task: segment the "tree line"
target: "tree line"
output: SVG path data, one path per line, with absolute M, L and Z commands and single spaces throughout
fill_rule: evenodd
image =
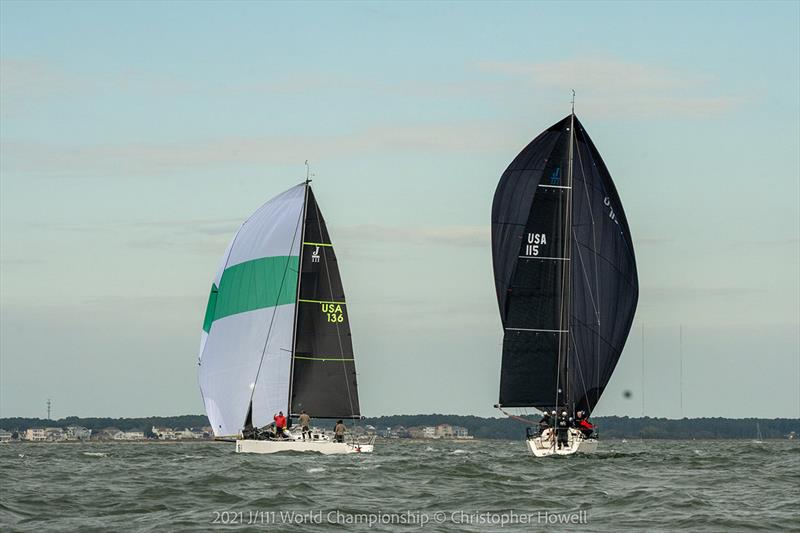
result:
M 611 416 L 592 418 L 602 438 L 693 439 L 756 439 L 758 426 L 763 439 L 786 438 L 792 431 L 800 436 L 800 419 L 712 418 L 672 419 L 645 417 L 641 418 Z M 437 414 L 421 415 L 397 415 L 365 418 L 358 423 L 362 426 L 371 425 L 380 431 L 401 426 L 405 428 L 432 426 L 443 424 L 465 427 L 471 435 L 481 439 L 505 439 L 518 440 L 524 438 L 526 424 L 507 418 L 487 418 L 472 416 Z M 153 426 L 179 429 L 204 427 L 209 425 L 206 415 L 180 415 L 167 417 L 118 418 L 98 418 L 68 417 L 56 420 L 49 420 L 37 418 L 0 418 L 0 428 L 10 431 L 21 431 L 27 428 L 81 426 L 97 431 L 112 427 L 124 431 L 142 431 L 149 434 Z M 322 427 L 332 426 L 335 421 L 319 420 L 315 424 Z

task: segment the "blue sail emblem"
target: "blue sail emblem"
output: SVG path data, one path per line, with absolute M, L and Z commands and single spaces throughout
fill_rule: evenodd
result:
M 556 185 L 560 184 L 560 167 L 557 167 L 552 173 L 550 176 L 549 181 L 550 179 L 550 185 Z

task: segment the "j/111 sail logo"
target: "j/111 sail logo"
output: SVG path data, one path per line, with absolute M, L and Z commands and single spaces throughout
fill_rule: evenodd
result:
M 318 263 L 320 260 L 320 254 L 319 256 L 320 247 L 316 246 L 314 251 L 312 253 L 312 263 Z
M 609 218 L 613 220 L 616 224 L 620 224 L 619 223 L 616 217 L 613 207 L 611 207 L 611 202 L 609 198 L 610 197 L 605 197 L 604 200 L 604 205 L 608 207 L 609 207 L 609 212 L 608 214 Z
M 542 246 L 547 245 L 546 234 L 540 233 L 527 233 L 527 241 L 525 245 L 525 256 L 539 256 L 539 246 L 542 245 Z
M 326 315 L 327 322 L 334 323 L 339 323 L 343 322 L 343 316 L 342 307 L 340 304 L 328 303 L 321 303 L 322 312 Z

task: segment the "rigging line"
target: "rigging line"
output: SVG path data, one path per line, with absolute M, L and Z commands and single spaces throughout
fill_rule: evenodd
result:
M 575 143 L 577 139 L 575 133 L 575 118 L 574 107 L 571 116 L 569 145 L 568 168 L 567 211 L 565 231 L 567 244 L 565 257 L 572 258 L 572 233 L 573 199 L 572 193 L 574 174 L 574 151 Z M 570 337 L 568 334 L 565 339 L 564 356 L 564 393 L 563 397 L 569 402 L 568 398 L 571 396 L 571 385 L 569 376 L 570 370 Z M 572 299 L 572 270 L 571 261 L 563 263 L 563 267 L 566 274 L 566 280 L 567 288 L 566 292 L 567 298 L 565 304 L 567 308 L 565 315 L 566 324 L 566 328 L 569 329 L 570 318 L 572 307 L 571 303 Z
M 252 389 L 250 395 L 249 404 L 251 405 L 257 385 L 266 352 L 274 323 L 275 317 L 278 312 L 278 302 L 286 279 L 286 275 L 291 261 L 291 253 L 297 238 L 298 229 L 302 224 L 303 215 L 301 210 L 290 247 L 286 263 L 274 306 L 272 315 L 262 351 Z M 300 275 L 300 266 L 298 261 L 298 279 Z
M 570 262 L 564 261 L 561 270 L 561 276 L 559 294 L 560 298 L 559 307 L 559 330 L 566 329 L 564 325 L 565 312 L 564 308 L 565 302 L 564 296 L 566 291 L 565 284 L 567 280 L 569 264 Z M 561 383 L 561 374 L 562 360 L 567 359 L 563 354 L 563 340 L 561 335 L 559 335 L 558 342 L 558 354 L 556 372 L 556 384 L 554 404 L 557 410 L 559 406 L 559 391 Z M 571 120 L 569 131 L 570 132 L 568 162 L 568 184 L 571 188 L 572 161 L 572 145 L 573 125 Z M 566 213 L 560 213 L 560 219 L 562 220 L 564 229 L 568 224 L 570 215 L 569 208 L 569 197 L 572 188 L 566 189 L 567 201 L 567 206 Z M 569 231 L 564 231 L 565 238 L 564 238 L 562 254 L 565 257 L 571 257 L 570 250 L 571 243 L 567 242 L 569 235 Z M 563 203 L 560 203 L 559 210 L 563 210 Z M 567 341 L 567 353 L 569 345 Z
M 580 147 L 579 146 L 578 153 L 579 163 L 581 167 L 582 180 L 584 184 L 589 210 L 592 222 L 592 234 L 594 270 L 596 298 L 596 306 L 598 334 L 600 329 L 601 321 L 599 309 L 600 305 L 600 287 L 598 273 L 598 267 L 596 231 L 596 223 L 593 214 L 593 210 L 586 180 Z M 596 352 L 595 356 L 596 366 L 596 394 L 595 405 L 599 402 L 600 388 L 599 389 L 600 371 L 600 348 L 599 343 L 596 343 Z M 592 159 L 590 151 L 589 156 L 590 163 Z
M 618 266 L 613 263 L 611 259 L 606 257 L 599 253 L 595 253 L 596 258 L 603 261 L 609 267 L 618 273 L 623 280 L 629 285 L 633 286 L 634 284 L 632 280 L 630 275 L 622 271 Z M 585 247 L 591 251 L 591 248 L 589 246 L 579 242 L 577 242 L 576 245 Z
M 591 287 L 585 267 L 580 247 L 577 247 L 580 261 L 585 280 L 587 285 Z M 597 306 L 595 303 L 594 296 L 590 290 L 589 292 L 591 301 L 595 312 L 595 316 L 597 319 L 598 327 L 599 325 L 599 311 Z M 573 230 L 573 235 L 577 242 L 577 236 Z
M 335 324 L 340 352 L 340 356 L 343 358 L 342 363 L 343 372 L 345 377 L 345 383 L 348 396 L 348 401 L 350 408 L 351 417 L 355 415 L 353 405 L 352 395 L 350 390 L 349 381 L 347 373 L 347 365 L 344 359 L 344 352 L 339 324 L 338 322 Z M 327 255 L 327 248 L 322 248 L 324 261 L 330 296 L 333 297 L 333 291 Z M 314 204 L 319 232 L 320 237 L 322 237 L 322 218 L 320 214 L 318 204 L 315 199 Z M 353 365 L 353 372 L 355 375 L 355 365 Z M 332 242 L 329 233 L 328 240 Z M 349 323 L 349 315 L 348 317 L 348 325 Z
M 580 146 L 577 149 L 580 169 L 584 186 L 584 190 L 586 195 L 588 210 L 590 214 L 592 231 L 593 249 L 597 251 L 596 236 L 596 223 L 593 215 L 593 211 L 591 199 L 586 181 L 586 176 L 583 165 Z M 599 306 L 599 285 L 597 277 L 597 262 L 596 253 L 594 254 L 595 268 L 595 288 L 598 294 L 597 300 L 598 304 L 594 306 L 597 317 L 598 326 L 600 322 Z M 589 284 L 588 278 L 586 283 Z
M 573 314 L 570 318 L 576 323 L 572 325 L 575 327 L 581 326 L 591 331 L 595 331 L 593 328 L 596 326 L 594 324 L 590 324 L 581 320 Z M 601 335 L 597 333 L 597 338 L 610 348 L 613 352 L 614 355 L 618 355 L 622 352 L 616 348 L 606 339 Z
M 588 392 L 584 378 L 581 365 L 580 364 L 580 358 L 578 353 L 578 347 L 577 342 L 575 342 L 574 336 L 571 331 L 569 335 L 573 337 L 573 344 L 575 347 L 576 357 L 575 357 L 578 367 L 578 373 L 580 377 L 583 388 L 583 395 L 588 401 Z
M 290 355 L 292 357 L 290 367 L 287 399 L 288 415 L 290 419 L 293 408 L 292 401 L 294 385 L 295 357 L 296 353 L 298 326 L 300 306 L 300 296 L 302 280 L 303 260 L 305 253 L 305 239 L 307 222 L 307 210 L 310 182 L 310 167 L 306 159 L 305 164 L 307 173 L 304 190 L 303 206 L 301 216 L 302 222 L 301 237 L 298 258 L 298 273 L 295 294 L 296 299 L 292 325 L 292 341 Z
M 518 416 L 512 414 L 503 409 L 502 407 L 498 407 L 499 410 L 508 417 L 521 422 L 528 423 L 532 425 L 536 425 L 538 423 L 531 420 Z

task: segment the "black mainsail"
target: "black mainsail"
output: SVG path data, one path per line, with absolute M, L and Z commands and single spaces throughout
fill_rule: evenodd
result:
M 502 175 L 494 196 L 492 211 L 492 246 L 495 283 L 504 334 L 499 404 L 503 407 L 566 408 L 591 412 L 607 384 L 620 356 L 632 323 L 638 299 L 638 279 L 631 235 L 618 193 L 600 154 L 577 118 L 571 114 L 544 131 L 519 153 Z
M 325 222 L 310 185 L 307 190 L 299 283 L 294 345 L 292 377 L 290 391 L 290 413 L 296 417 L 303 409 L 315 418 L 359 418 L 360 414 L 353 349 L 345 296 L 336 256 Z

